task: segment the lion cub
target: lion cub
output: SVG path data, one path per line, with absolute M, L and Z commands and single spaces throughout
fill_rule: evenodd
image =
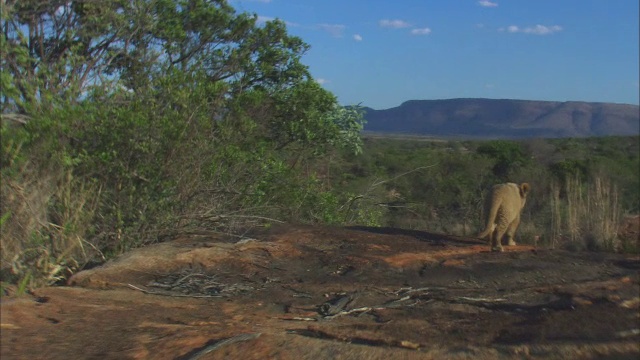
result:
M 520 222 L 520 214 L 526 202 L 526 198 L 531 186 L 527 183 L 523 183 L 519 185 L 514 183 L 504 183 L 493 186 L 490 193 L 485 202 L 485 229 L 477 236 L 483 239 L 490 235 L 489 241 L 491 246 L 491 251 L 504 251 L 502 244 L 502 238 L 506 233 L 508 240 L 508 245 L 516 245 L 513 237 Z

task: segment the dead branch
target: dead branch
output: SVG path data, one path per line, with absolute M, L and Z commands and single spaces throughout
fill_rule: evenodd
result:
M 324 319 L 328 319 L 329 320 L 340 316 L 349 315 L 355 313 L 364 313 L 369 312 L 375 309 L 380 309 L 383 307 L 360 307 L 362 308 L 357 308 L 349 310 L 341 311 L 332 315 L 326 316 L 324 316 Z
M 146 294 L 153 295 L 157 295 L 173 297 L 179 297 L 200 298 L 216 298 L 223 297 L 220 295 L 197 295 L 179 294 L 156 292 L 155 292 L 143 289 L 135 286 L 131 284 L 126 284 L 132 289 L 140 291 Z
M 183 215 L 178 218 L 183 219 L 188 219 L 205 220 L 213 222 L 221 221 L 227 219 L 250 219 L 270 221 L 280 223 L 284 223 L 286 222 L 276 219 L 262 216 L 252 215 L 209 215 L 204 213 L 202 214 L 189 214 Z
M 371 187 L 376 187 L 383 184 L 388 182 L 393 181 L 399 178 L 415 172 L 433 167 L 437 165 L 438 164 L 434 164 L 434 165 L 425 166 L 416 168 L 400 174 L 392 178 L 384 180 L 381 180 L 371 185 Z
M 29 116 L 25 115 L 12 113 L 13 114 L 1 114 L 0 117 L 2 120 L 13 121 L 19 123 L 23 125 L 26 125 L 31 118 Z
M 404 295 L 417 292 L 426 292 L 436 290 L 446 290 L 446 288 L 440 287 L 430 287 L 418 288 L 414 289 L 410 287 L 408 288 L 402 288 L 394 292 L 393 293 L 393 294 L 398 295 Z
M 318 319 L 317 318 L 305 317 L 294 317 L 290 318 L 281 318 L 279 319 L 290 321 L 318 321 Z
M 505 299 L 499 298 L 495 299 L 483 298 L 460 297 L 459 297 L 456 299 L 471 302 L 479 302 L 492 303 L 503 302 L 507 300 Z

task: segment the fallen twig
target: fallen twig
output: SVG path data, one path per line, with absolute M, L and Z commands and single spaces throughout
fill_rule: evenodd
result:
M 223 297 L 220 295 L 197 295 L 179 294 L 156 292 L 155 292 L 143 289 L 135 286 L 131 284 L 126 284 L 132 289 L 140 291 L 146 294 L 154 295 L 158 295 L 174 297 L 180 297 L 201 298 L 216 298 Z
M 437 287 L 425 287 L 423 288 L 419 288 L 415 289 L 411 288 L 402 288 L 394 292 L 394 294 L 399 295 L 404 295 L 416 292 L 424 292 L 432 290 L 444 290 L 447 288 Z
M 169 286 L 172 288 L 177 287 L 182 284 L 185 280 L 191 277 L 198 276 L 202 277 L 206 276 L 206 275 L 198 273 L 190 273 L 192 274 L 188 274 L 177 280 L 172 284 Z
M 318 319 L 317 318 L 307 317 L 294 317 L 290 318 L 281 318 L 279 319 L 290 321 L 318 321 Z
M 357 308 L 349 310 L 341 311 L 335 314 L 323 317 L 325 318 L 323 319 L 332 319 L 340 316 L 347 315 L 354 313 L 365 313 L 371 311 L 375 309 L 380 309 L 385 307 L 360 307 L 362 308 Z
M 383 305 L 376 307 L 376 309 L 387 308 L 403 307 L 410 306 L 414 305 L 416 303 L 410 304 L 400 304 L 412 299 L 414 299 L 410 296 L 405 296 L 399 299 L 393 300 L 392 300 L 388 302 Z
M 502 302 L 506 301 L 506 299 L 498 298 L 499 299 L 480 298 L 463 297 L 459 297 L 456 299 L 461 300 L 473 302 Z

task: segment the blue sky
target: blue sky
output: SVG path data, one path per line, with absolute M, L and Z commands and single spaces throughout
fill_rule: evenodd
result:
M 302 60 L 317 80 L 337 96 L 342 105 L 359 104 L 377 109 L 395 107 L 408 100 L 476 97 L 563 101 L 588 101 L 639 104 L 639 0 L 312 0 L 230 0 L 237 11 L 256 13 L 262 21 L 277 18 L 287 22 L 289 33 L 300 37 L 312 47 Z

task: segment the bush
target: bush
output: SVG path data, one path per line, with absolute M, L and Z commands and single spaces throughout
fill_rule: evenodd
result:
M 203 227 L 231 233 L 274 221 L 343 222 L 340 202 L 346 202 L 318 175 L 323 156 L 344 148 L 352 153 L 359 152 L 362 115 L 357 107 L 340 107 L 334 95 L 317 85 L 300 59 L 309 46 L 287 32 L 283 21 L 270 21 L 258 26 L 256 14 L 237 14 L 225 1 L 205 2 L 155 0 L 135 2 L 69 2 L 60 7 L 57 3 L 20 2 L 3 8 L 1 52 L 12 56 L 2 57 L 2 106 L 2 185 L 1 202 L 2 236 L 2 279 L 34 286 L 60 281 L 89 262 L 101 261 L 134 247 L 163 240 L 180 232 Z M 27 32 L 44 28 L 39 37 Z

